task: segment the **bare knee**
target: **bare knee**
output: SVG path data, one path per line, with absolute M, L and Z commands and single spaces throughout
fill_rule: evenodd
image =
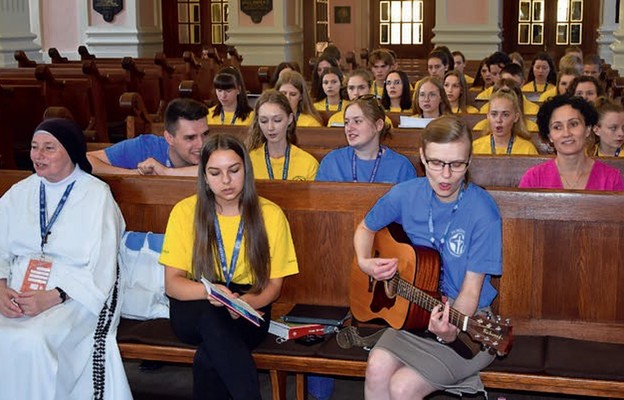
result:
M 371 352 L 368 359 L 366 373 L 365 385 L 368 390 L 376 392 L 380 390 L 388 392 L 388 387 L 391 377 L 394 373 L 402 364 L 389 353 L 382 349 L 376 349 Z
M 417 372 L 409 367 L 405 366 L 396 372 L 392 377 L 389 386 L 390 396 L 392 400 L 409 399 L 421 399 L 425 396 L 437 390 Z

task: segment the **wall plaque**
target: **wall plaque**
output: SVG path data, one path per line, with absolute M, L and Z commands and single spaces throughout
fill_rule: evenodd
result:
M 262 17 L 269 13 L 272 9 L 273 0 L 240 0 L 240 8 L 242 12 L 251 17 L 252 21 L 255 23 L 261 23 Z
M 93 9 L 97 12 L 101 14 L 106 22 L 112 22 L 114 16 L 120 12 L 123 8 L 123 0 L 93 0 Z

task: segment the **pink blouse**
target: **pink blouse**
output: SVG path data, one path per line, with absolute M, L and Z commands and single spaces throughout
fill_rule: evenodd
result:
M 553 159 L 530 168 L 523 176 L 519 184 L 519 188 L 542 188 L 563 189 L 563 184 L 559 174 L 557 166 L 554 159 Z M 624 183 L 620 171 L 598 160 L 595 160 L 586 185 L 585 190 L 612 191 L 624 191 Z

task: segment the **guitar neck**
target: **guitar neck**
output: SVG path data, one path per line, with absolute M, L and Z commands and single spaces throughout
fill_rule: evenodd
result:
M 445 306 L 442 302 L 399 277 L 397 274 L 391 281 L 396 281 L 396 294 L 416 304 L 427 311 L 431 312 L 433 308 L 439 305 Z M 449 322 L 461 330 L 466 331 L 467 322 L 469 317 L 453 308 L 450 307 Z

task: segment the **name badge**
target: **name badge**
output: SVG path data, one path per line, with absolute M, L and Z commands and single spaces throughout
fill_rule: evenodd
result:
M 30 259 L 27 270 L 20 290 L 21 292 L 41 290 L 45 290 L 52 268 L 52 263 L 53 262 L 41 259 Z

